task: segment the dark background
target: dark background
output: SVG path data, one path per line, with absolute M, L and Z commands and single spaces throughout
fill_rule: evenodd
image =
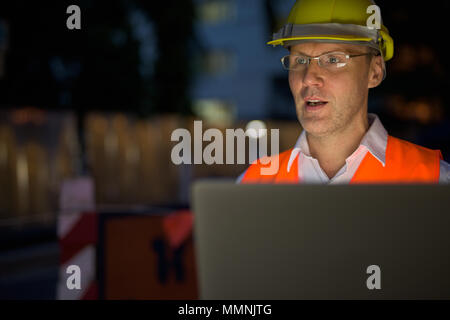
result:
M 144 117 L 165 113 L 192 114 L 190 92 L 192 81 L 198 71 L 194 66 L 194 57 L 207 49 L 201 38 L 196 35 L 194 24 L 197 18 L 195 7 L 198 2 L 186 1 L 118 1 L 17 1 L 3 1 L 0 5 L 0 17 L 9 23 L 9 44 L 6 56 L 4 74 L 0 81 L 0 104 L 2 108 L 32 106 L 52 110 L 72 110 L 82 117 L 88 111 L 97 110 L 129 112 Z M 388 27 L 395 42 L 395 56 L 388 64 L 388 77 L 380 87 L 372 91 L 371 110 L 379 113 L 389 133 L 401 135 L 409 131 L 406 138 L 433 148 L 440 148 L 448 159 L 448 97 L 444 93 L 449 86 L 447 74 L 449 65 L 444 37 L 446 16 L 450 8 L 449 1 L 431 1 L 424 6 L 405 1 L 376 1 L 381 8 L 384 24 Z M 133 36 L 128 16 L 132 10 L 140 11 L 154 26 L 154 46 L 157 53 L 152 72 L 142 75 L 139 71 L 139 42 Z M 270 39 L 270 34 L 280 23 L 275 12 L 277 0 L 261 0 L 265 7 L 266 38 Z M 82 9 L 82 29 L 77 31 L 64 28 L 68 15 L 64 13 L 69 4 L 78 4 Z M 420 107 L 415 102 L 425 102 Z

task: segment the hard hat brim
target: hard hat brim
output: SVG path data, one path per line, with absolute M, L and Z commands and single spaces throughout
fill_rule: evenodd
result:
M 386 28 L 382 25 L 382 30 L 371 29 L 364 26 L 348 24 L 330 23 L 324 24 L 313 24 L 303 25 L 287 24 L 283 26 L 278 33 L 275 33 L 272 40 L 267 43 L 274 46 L 279 45 L 288 46 L 295 41 L 315 41 L 352 43 L 360 45 L 366 45 L 379 50 L 382 54 L 385 61 L 389 60 L 393 54 L 393 41 Z
M 283 38 L 270 41 L 266 44 L 277 46 L 275 45 L 284 45 L 284 42 L 290 41 L 301 40 L 325 40 L 346 41 L 358 41 L 371 42 L 372 38 L 357 37 L 349 36 L 336 36 L 325 35 L 321 36 L 307 36 L 295 37 Z

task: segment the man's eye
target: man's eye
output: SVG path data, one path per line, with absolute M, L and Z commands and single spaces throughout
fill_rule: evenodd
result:
M 296 60 L 297 64 L 298 64 L 302 65 L 307 64 L 308 60 L 306 58 L 302 57 L 298 57 Z
M 342 61 L 341 60 L 339 57 L 333 56 L 328 56 L 326 59 L 326 63 L 331 64 L 336 64 Z

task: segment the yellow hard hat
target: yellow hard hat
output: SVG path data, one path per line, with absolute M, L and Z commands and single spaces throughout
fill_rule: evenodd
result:
M 267 43 L 275 46 L 280 45 L 287 47 L 299 43 L 307 41 L 332 42 L 340 42 L 364 45 L 377 49 L 382 55 L 385 62 L 393 57 L 394 43 L 387 28 L 382 23 L 380 14 L 380 20 L 379 29 L 367 26 L 368 20 L 374 11 L 368 10 L 369 6 L 375 5 L 374 1 L 368 0 L 297 0 L 291 10 L 286 24 L 278 32 L 273 35 L 273 40 Z

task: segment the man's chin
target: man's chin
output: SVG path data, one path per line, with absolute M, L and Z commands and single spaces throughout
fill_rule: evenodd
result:
M 302 119 L 301 118 L 300 123 L 302 127 L 308 134 L 309 135 L 317 137 L 323 137 L 329 135 L 332 130 L 331 126 L 327 125 L 326 121 L 322 120 L 316 120 L 318 119 L 313 120 L 307 119 Z

